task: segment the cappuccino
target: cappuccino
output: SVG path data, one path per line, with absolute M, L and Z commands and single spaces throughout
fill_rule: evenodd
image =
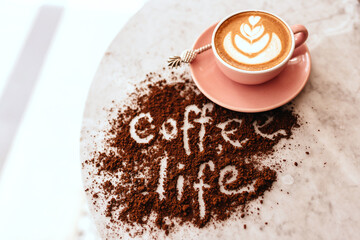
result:
M 249 11 L 236 14 L 227 19 L 220 25 L 215 33 L 214 40 L 214 46 L 217 53 L 222 60 L 228 64 L 238 69 L 249 71 L 259 71 L 269 69 L 276 66 L 285 60 L 291 51 L 292 45 L 292 34 L 286 24 L 278 18 L 266 12 L 253 11 Z

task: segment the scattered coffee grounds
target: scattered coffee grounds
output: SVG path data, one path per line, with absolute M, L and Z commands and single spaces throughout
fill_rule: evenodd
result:
M 93 158 L 84 162 L 96 167 L 98 176 L 110 176 L 109 180 L 101 183 L 101 187 L 96 196 L 103 195 L 107 206 L 105 214 L 114 222 L 121 222 L 130 225 L 145 226 L 153 222 L 157 228 L 169 233 L 176 224 L 191 224 L 200 228 L 205 226 L 211 221 L 224 221 L 234 214 L 239 214 L 240 219 L 245 217 L 244 209 L 251 201 L 257 199 L 270 189 L 278 177 L 275 170 L 263 164 L 263 160 L 268 158 L 274 152 L 274 146 L 282 139 L 290 138 L 294 129 L 299 127 L 298 117 L 289 106 L 258 114 L 249 114 L 236 112 L 225 109 L 211 102 L 198 91 L 190 78 L 183 74 L 172 73 L 163 80 L 160 74 L 150 73 L 142 84 L 137 88 L 137 92 L 130 95 L 131 104 L 121 107 L 116 118 L 110 121 L 111 128 L 106 132 L 107 136 L 105 151 L 95 153 Z

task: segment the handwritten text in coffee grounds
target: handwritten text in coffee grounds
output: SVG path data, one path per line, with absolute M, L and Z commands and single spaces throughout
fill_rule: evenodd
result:
M 108 137 L 106 151 L 94 153 L 94 158 L 84 162 L 96 166 L 98 176 L 112 176 L 108 180 L 100 183 L 102 191 L 95 193 L 105 197 L 107 206 L 105 214 L 114 222 L 133 224 L 140 226 L 151 223 L 168 233 L 175 224 L 191 224 L 198 227 L 203 227 L 211 221 L 223 221 L 235 214 L 241 215 L 242 210 L 250 202 L 257 199 L 270 189 L 277 176 L 276 171 L 268 166 L 264 166 L 261 161 L 271 155 L 280 140 L 291 138 L 294 129 L 298 127 L 298 117 L 291 109 L 283 108 L 259 114 L 248 114 L 230 111 L 211 102 L 197 91 L 191 80 L 184 75 L 172 74 L 171 80 L 162 78 L 156 74 L 148 74 L 149 80 L 144 82 L 145 90 L 132 95 L 134 105 L 120 109 L 116 118 L 111 120 L 111 129 L 107 131 Z M 154 81 L 156 75 L 158 80 Z

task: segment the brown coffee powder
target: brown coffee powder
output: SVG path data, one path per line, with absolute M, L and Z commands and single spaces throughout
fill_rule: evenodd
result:
M 96 196 L 103 195 L 107 206 L 105 213 L 113 223 L 119 222 L 131 225 L 145 226 L 153 221 L 158 228 L 168 233 L 174 225 L 187 223 L 202 228 L 211 221 L 224 221 L 237 212 L 241 218 L 245 217 L 243 211 L 249 202 L 258 198 L 271 188 L 277 177 L 276 170 L 262 164 L 262 159 L 266 159 L 274 150 L 274 146 L 283 138 L 290 138 L 294 128 L 298 127 L 298 117 L 289 106 L 258 114 L 249 114 L 230 111 L 215 104 L 199 93 L 191 80 L 183 74 L 179 75 L 173 73 L 164 80 L 158 74 L 150 73 L 137 92 L 130 96 L 133 100 L 132 105 L 120 108 L 116 118 L 110 121 L 111 129 L 107 130 L 107 143 L 105 151 L 95 152 L 93 158 L 84 163 L 96 166 L 98 176 L 111 176 L 111 179 L 100 183 L 101 189 Z M 155 219 L 150 218 L 153 214 Z

